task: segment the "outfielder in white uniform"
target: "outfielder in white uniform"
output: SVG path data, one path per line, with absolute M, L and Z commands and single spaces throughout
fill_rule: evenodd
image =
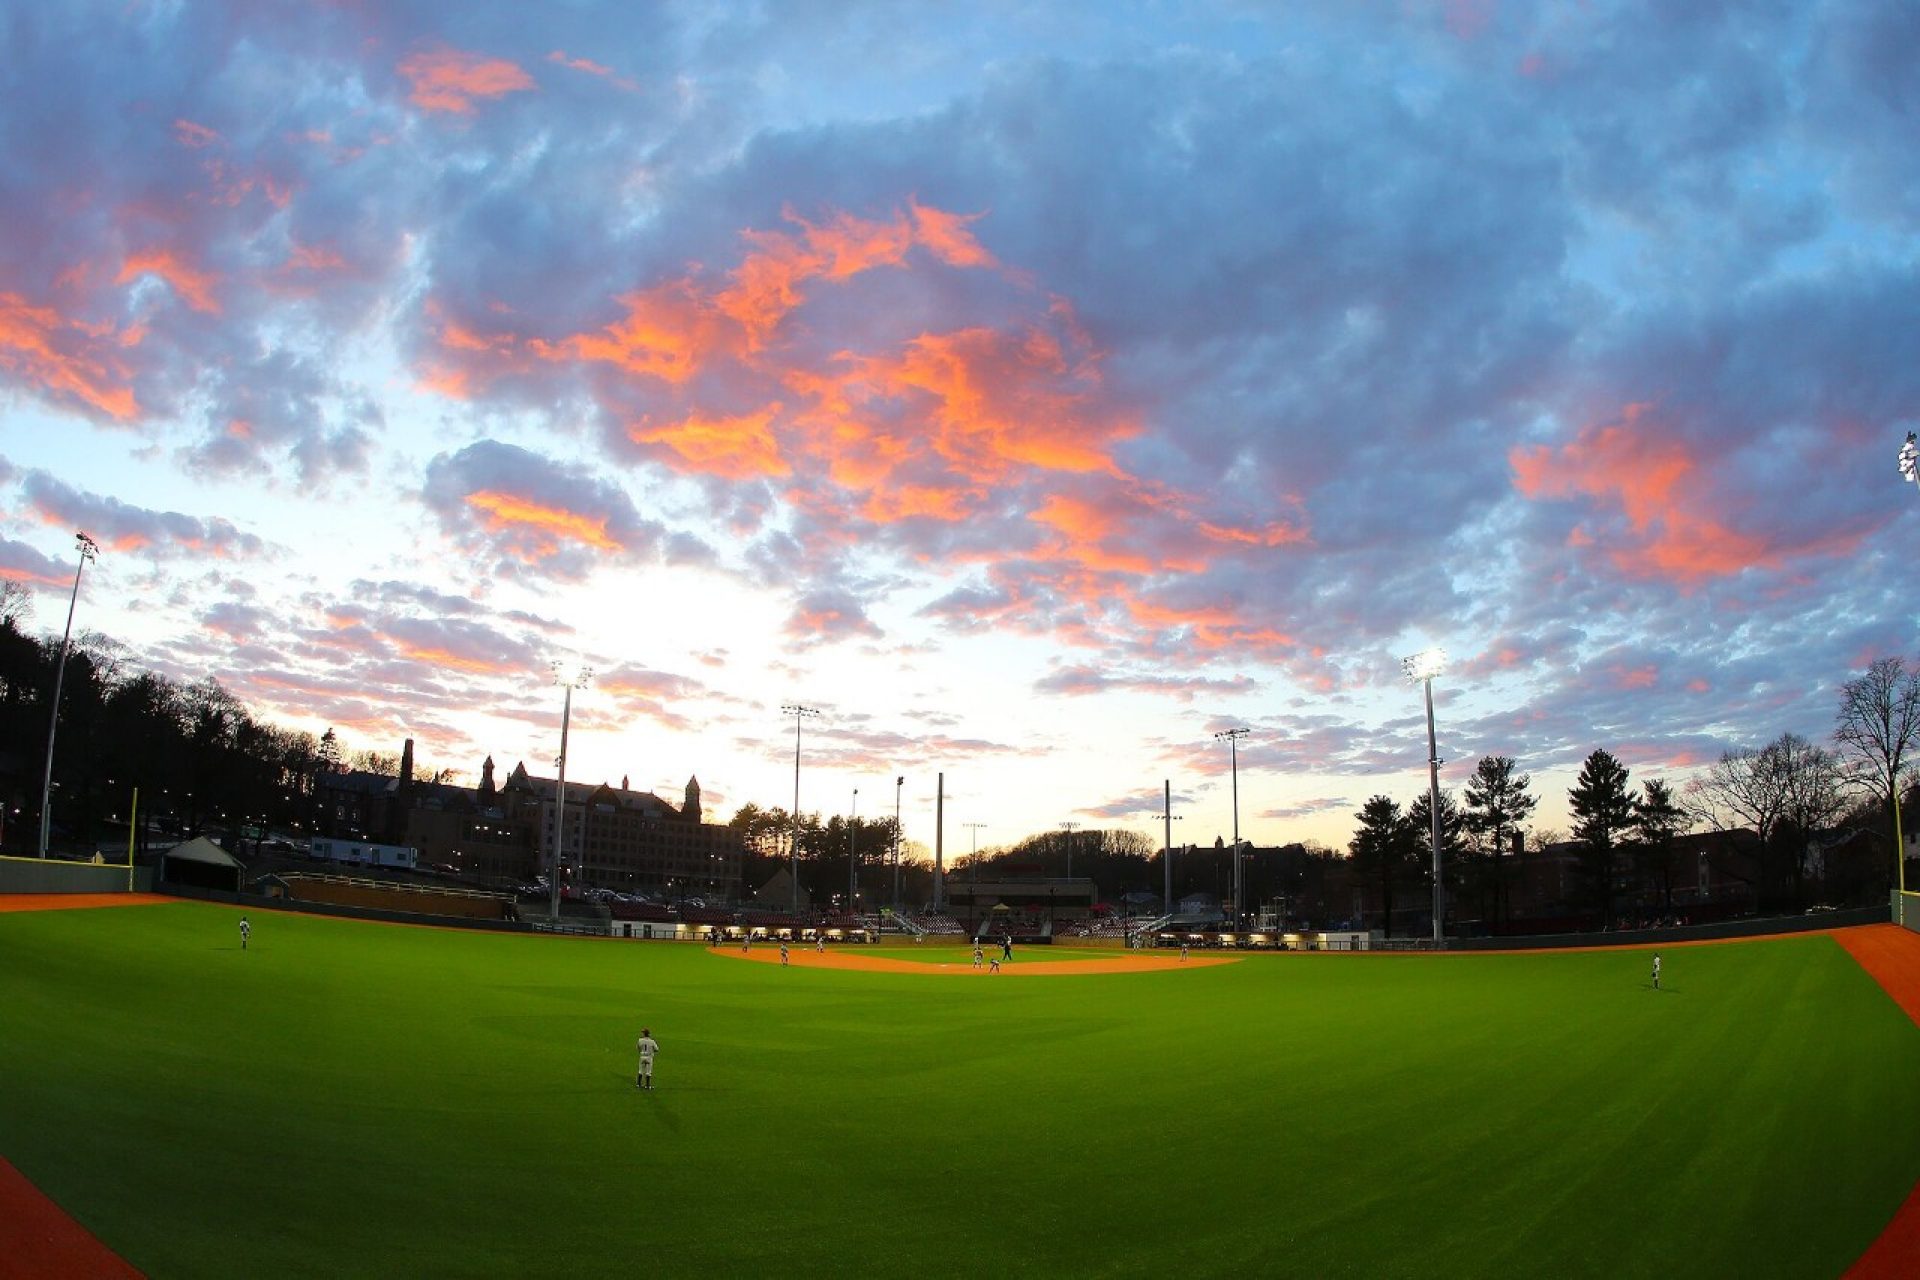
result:
M 659 1047 L 656 1041 L 651 1037 L 650 1029 L 644 1027 L 637 1043 L 639 1062 L 637 1087 L 646 1090 L 651 1090 L 654 1059 Z

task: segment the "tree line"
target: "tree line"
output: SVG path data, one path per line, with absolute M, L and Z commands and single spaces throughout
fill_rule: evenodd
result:
M 118 643 L 95 631 L 77 635 L 67 657 L 53 765 L 50 811 L 53 848 L 90 853 L 109 835 L 124 841 L 137 787 L 143 828 L 171 839 L 206 832 L 313 828 L 318 776 L 353 767 L 395 776 L 397 756 L 373 752 L 344 753 L 331 728 L 320 736 L 263 722 L 212 676 L 184 683 L 134 666 Z M 5 782 L 0 843 L 14 853 L 37 849 L 41 785 L 60 638 L 27 634 L 30 596 L 18 583 L 0 579 L 0 776 Z
M 1571 835 L 1588 906 L 1604 924 L 1615 916 L 1617 886 L 1624 875 L 1658 890 L 1663 915 L 1672 915 L 1681 867 L 1676 841 L 1694 828 L 1753 836 L 1752 872 L 1733 870 L 1735 876 L 1754 879 L 1757 897 L 1788 910 L 1809 906 L 1809 848 L 1819 841 L 1857 834 L 1885 843 L 1868 894 L 1883 893 L 1897 872 L 1904 809 L 1912 806 L 1914 782 L 1908 758 L 1920 733 L 1920 674 L 1898 656 L 1879 659 L 1842 685 L 1829 747 L 1788 732 L 1762 747 L 1727 750 L 1676 793 L 1666 781 L 1651 778 L 1636 790 L 1626 767 L 1606 749 L 1590 753 L 1568 793 Z M 1521 850 L 1537 800 L 1513 758 L 1495 755 L 1481 758 L 1458 803 L 1450 791 L 1439 792 L 1439 846 L 1448 899 L 1498 926 L 1510 919 L 1511 858 Z M 1389 922 L 1396 894 L 1431 890 L 1432 806 L 1424 793 L 1403 810 L 1389 795 L 1373 795 L 1354 816 L 1358 826 L 1347 848 L 1355 869 L 1378 893 Z

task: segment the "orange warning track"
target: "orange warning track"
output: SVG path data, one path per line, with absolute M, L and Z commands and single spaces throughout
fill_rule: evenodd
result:
M 30 894 L 0 894 L 0 914 L 6 913 L 85 908 L 149 905 L 179 901 L 164 895 L 139 893 L 34 893 Z
M 940 963 L 911 961 L 831 950 L 823 954 L 797 947 L 791 951 L 790 967 L 918 974 L 934 976 L 1055 976 L 1059 975 L 1133 973 L 1205 967 L 1237 963 L 1241 957 L 1197 956 L 1185 961 L 1169 956 L 1151 955 L 1068 961 L 1005 961 L 997 974 L 984 965 L 976 970 L 967 962 Z M 762 945 L 749 952 L 723 947 L 717 953 L 737 959 L 779 965 L 778 945 Z
M 1920 935 L 1894 923 L 1861 927 L 1837 932 L 1836 939 L 1916 1023 L 1920 1025 Z M 1873 1245 L 1845 1272 L 1846 1280 L 1901 1280 L 1914 1275 L 1920 1254 L 1920 1185 L 1916 1185 Z
M 51 1276 L 99 1278 L 141 1277 L 139 1272 L 71 1218 L 5 1159 L 0 1157 L 0 1280 L 20 1280 Z

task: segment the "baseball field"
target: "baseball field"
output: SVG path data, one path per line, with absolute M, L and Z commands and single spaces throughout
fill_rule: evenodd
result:
M 151 1275 L 560 1275 L 652 1271 L 680 1274 L 1503 1276 L 1841 1276 L 1881 1233 L 1920 1177 L 1920 1029 L 1830 935 L 1668 950 L 1658 992 L 1644 951 L 1432 956 L 1278 955 L 1202 964 L 1103 952 L 1022 952 L 1000 974 L 974 973 L 962 947 L 872 948 L 779 964 L 776 950 L 494 935 L 255 912 L 244 952 L 233 907 L 170 904 L 0 914 L 0 1155 L 131 1265 Z M 661 1045 L 655 1091 L 636 1090 L 634 1041 L 645 1024 Z

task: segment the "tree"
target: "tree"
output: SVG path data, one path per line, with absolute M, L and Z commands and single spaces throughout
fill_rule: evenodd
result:
M 1673 902 L 1673 881 L 1676 862 L 1675 838 L 1690 825 L 1686 812 L 1677 803 L 1667 783 L 1658 779 L 1650 779 L 1644 784 L 1642 796 L 1635 802 L 1632 827 L 1633 855 L 1641 872 L 1658 880 L 1662 890 L 1663 913 L 1671 914 Z
M 1463 886 L 1470 850 L 1462 812 L 1449 791 L 1441 790 L 1439 794 L 1441 865 L 1450 900 Z M 1405 822 L 1410 830 L 1408 859 L 1430 891 L 1432 880 L 1432 812 L 1427 791 L 1422 791 L 1408 808 Z
M 1504 858 L 1513 841 L 1539 802 L 1530 792 L 1530 775 L 1515 773 L 1515 760 L 1506 756 L 1483 756 L 1465 787 L 1466 828 L 1489 863 L 1496 917 L 1504 922 L 1508 914 L 1508 885 Z
M 1784 793 L 1783 834 L 1793 842 L 1782 850 L 1789 863 L 1794 905 L 1804 907 L 1806 899 L 1804 880 L 1808 847 L 1839 820 L 1846 808 L 1848 784 L 1847 772 L 1837 754 L 1790 733 L 1785 734 L 1768 749 L 1778 753 Z
M 1727 751 L 1714 766 L 1688 784 L 1689 806 L 1693 814 L 1720 832 L 1750 827 L 1759 838 L 1763 870 L 1775 894 L 1785 893 L 1795 905 L 1803 904 L 1805 855 L 1808 840 L 1831 825 L 1844 809 L 1844 773 L 1837 756 L 1789 732 L 1763 748 Z
M 1415 845 L 1416 832 L 1395 802 L 1382 794 L 1370 798 L 1355 816 L 1360 825 L 1349 845 L 1349 851 L 1356 870 L 1362 878 L 1373 880 L 1379 887 L 1383 911 L 1383 932 L 1391 935 L 1392 929 L 1394 890 L 1409 864 Z
M 1613 917 L 1613 884 L 1617 846 L 1634 819 L 1633 798 L 1628 786 L 1629 771 L 1605 750 L 1595 750 L 1586 760 L 1573 788 L 1569 792 L 1569 809 L 1574 819 L 1573 838 L 1581 844 L 1581 861 L 1603 925 Z
M 1883 807 L 1893 837 L 1895 866 L 1904 854 L 1897 798 L 1906 753 L 1920 734 L 1920 671 L 1909 671 L 1900 657 L 1888 657 L 1874 660 L 1864 673 L 1843 684 L 1833 737 L 1841 754 L 1864 774 Z

